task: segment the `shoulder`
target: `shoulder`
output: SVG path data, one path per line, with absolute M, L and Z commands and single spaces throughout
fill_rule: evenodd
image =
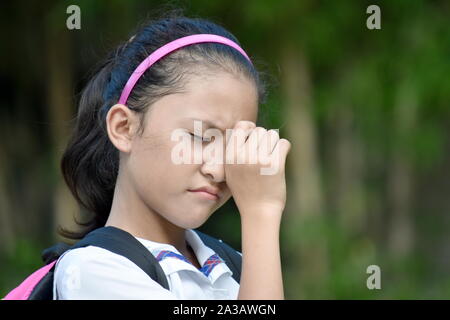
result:
M 97 267 L 105 269 L 111 269 L 119 271 L 129 269 L 135 269 L 140 270 L 139 268 L 126 258 L 102 248 L 93 246 L 88 246 L 86 247 L 73 249 L 66 252 L 58 259 L 56 266 L 56 271 L 66 270 L 69 267 L 76 267 L 82 269 L 91 270 L 95 271 Z
M 55 278 L 61 279 L 59 278 L 71 276 L 72 280 L 76 280 L 77 276 L 82 274 L 84 278 L 96 276 L 100 272 L 110 271 L 112 276 L 118 276 L 122 272 L 126 271 L 131 272 L 137 271 L 141 270 L 126 258 L 99 247 L 91 246 L 86 247 L 69 250 L 62 255 L 58 260 L 55 267 Z
M 116 254 L 105 249 L 93 246 L 89 246 L 82 248 L 78 248 L 65 252 L 58 260 L 55 270 L 54 286 L 59 299 L 174 299 L 173 294 L 164 288 L 151 278 L 142 270 L 132 262 L 123 256 Z

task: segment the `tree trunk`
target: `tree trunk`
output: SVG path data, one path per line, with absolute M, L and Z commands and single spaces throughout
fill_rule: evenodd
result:
M 404 83 L 398 92 L 393 120 L 393 141 L 391 157 L 388 169 L 387 196 L 391 214 L 388 236 L 388 247 L 390 252 L 393 257 L 404 257 L 411 253 L 413 246 L 414 234 L 412 212 L 412 200 L 414 176 L 413 167 L 407 153 L 408 149 L 404 144 L 412 133 L 417 119 L 417 96 L 414 86 L 407 82 L 401 82 Z
M 73 74 L 71 52 L 70 32 L 78 32 L 65 29 L 65 23 L 56 27 L 53 23 L 48 23 L 46 31 L 47 67 L 48 71 L 47 106 L 50 125 L 49 128 L 52 139 L 53 159 L 54 169 L 57 174 L 55 190 L 53 200 L 54 215 L 53 216 L 53 233 L 59 224 L 66 228 L 71 228 L 75 227 L 73 216 L 77 214 L 79 209 L 75 201 L 71 195 L 63 180 L 60 169 L 60 160 L 66 143 L 70 128 L 69 125 L 71 118 L 73 107 L 73 83 L 72 85 Z
M 290 280 L 294 283 L 299 283 L 298 290 L 292 293 L 297 298 L 305 298 L 303 290 L 307 287 L 308 292 L 315 292 L 319 295 L 327 273 L 327 261 L 326 238 L 320 232 L 322 220 L 323 199 L 321 186 L 319 161 L 317 151 L 316 125 L 312 113 L 311 88 L 306 59 L 300 51 L 287 47 L 282 54 L 282 78 L 284 90 L 284 97 L 286 112 L 286 129 L 287 137 L 292 143 L 292 147 L 288 157 L 288 170 L 287 179 L 289 183 L 285 222 L 287 234 L 287 240 L 291 251 L 289 255 L 296 261 L 290 264 L 300 266 L 300 270 L 291 270 Z
M 354 126 L 354 116 L 351 106 L 336 105 L 335 109 L 330 114 L 327 124 L 330 130 L 328 147 L 330 151 L 329 162 L 329 168 L 330 188 L 328 191 L 331 211 L 335 213 L 341 229 L 346 231 L 349 234 L 355 234 L 364 231 L 367 221 L 367 210 L 365 202 L 364 167 L 363 150 L 359 135 Z
M 0 255 L 2 250 L 7 252 L 13 249 L 14 242 L 16 235 L 15 233 L 16 229 L 14 225 L 13 216 L 13 207 L 10 201 L 11 196 L 8 192 L 8 189 L 5 182 L 5 168 L 6 162 L 4 156 L 4 151 L 0 149 L 0 244 Z

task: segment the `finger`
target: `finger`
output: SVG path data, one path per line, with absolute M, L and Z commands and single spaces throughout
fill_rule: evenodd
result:
M 238 129 L 236 133 L 238 137 L 237 142 L 237 146 L 238 150 L 243 147 L 248 139 L 249 136 L 254 129 L 256 125 L 253 122 L 249 121 L 240 121 L 236 127 Z M 241 129 L 242 131 L 239 130 Z
M 250 121 L 238 121 L 235 125 L 233 129 L 229 130 L 228 129 L 226 133 L 227 146 L 231 138 L 236 138 L 236 135 L 240 132 L 236 129 L 241 129 L 241 132 L 247 132 L 247 130 L 251 130 L 255 128 L 256 124 Z
M 281 138 L 283 139 L 279 139 L 272 153 L 272 155 L 274 158 L 279 160 L 280 167 L 284 168 L 286 158 L 291 148 L 291 144 L 287 139 Z
M 279 139 L 279 134 L 277 130 L 272 129 L 267 132 L 268 140 L 268 152 L 270 155 L 273 151 L 280 138 Z
M 260 155 L 267 155 L 271 153 L 273 148 L 276 143 L 276 141 L 272 148 L 271 145 L 270 139 L 274 139 L 271 136 L 274 134 L 270 132 L 272 131 L 263 128 L 264 130 L 265 131 L 261 131 L 258 142 L 258 151 Z
M 252 164 L 256 164 L 258 159 L 258 154 L 257 154 L 259 139 L 266 131 L 263 127 L 257 127 L 251 131 L 245 144 L 242 148 L 243 149 L 238 150 L 238 155 L 245 159 L 249 159 L 248 163 Z
M 262 143 L 264 143 L 266 141 L 267 129 L 266 129 L 262 127 L 257 127 L 260 128 L 258 134 L 258 144 L 257 148 L 259 149 Z
M 239 121 L 231 132 L 231 135 L 228 130 L 227 133 L 226 160 L 227 163 L 234 163 L 234 161 L 237 157 L 242 147 L 245 143 L 249 135 L 253 129 L 255 125 L 253 122 L 247 121 Z

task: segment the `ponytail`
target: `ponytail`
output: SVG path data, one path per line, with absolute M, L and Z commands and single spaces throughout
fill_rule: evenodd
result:
M 80 99 L 76 125 L 61 160 L 61 169 L 65 181 L 78 203 L 87 211 L 95 213 L 94 218 L 86 224 L 76 222 L 86 227 L 88 231 L 103 226 L 106 222 L 111 208 L 114 190 L 118 172 L 119 158 L 118 150 L 112 144 L 107 135 L 104 119 L 100 111 L 105 104 L 104 91 L 108 84 L 111 72 L 111 63 L 106 63 L 101 69 L 89 82 L 82 92 Z M 86 232 L 78 233 L 67 231 L 60 227 L 59 234 L 65 237 L 79 239 L 83 237 Z

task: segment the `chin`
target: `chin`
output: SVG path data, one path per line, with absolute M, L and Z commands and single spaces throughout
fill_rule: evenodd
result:
M 192 211 L 190 211 L 180 215 L 184 219 L 178 221 L 177 225 L 185 229 L 194 229 L 198 228 L 204 224 L 208 219 L 210 217 L 211 213 L 200 212 L 196 213 L 193 209 Z
M 204 219 L 200 221 L 195 220 L 185 221 L 181 221 L 177 223 L 174 223 L 179 227 L 185 229 L 196 229 L 203 225 L 206 221 L 206 219 Z

